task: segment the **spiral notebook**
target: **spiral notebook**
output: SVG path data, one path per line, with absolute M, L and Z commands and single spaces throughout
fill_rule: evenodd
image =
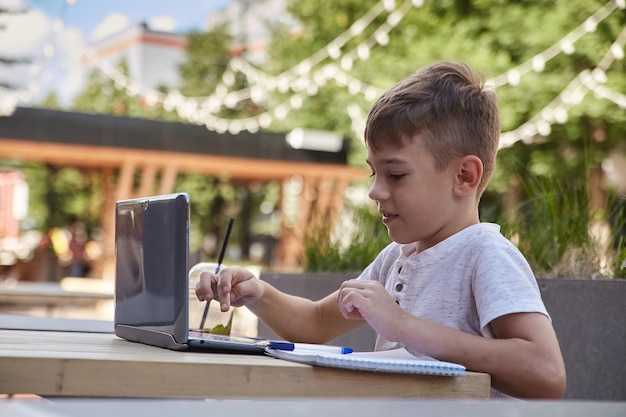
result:
M 292 351 L 267 348 L 266 353 L 274 357 L 290 361 L 313 365 L 378 372 L 420 374 L 446 376 L 465 376 L 466 368 L 459 364 L 441 361 L 427 356 L 415 356 L 404 349 L 396 349 L 387 351 L 369 352 L 357 352 L 346 354 L 323 351 L 318 352 L 308 349 L 300 351 L 296 348 Z

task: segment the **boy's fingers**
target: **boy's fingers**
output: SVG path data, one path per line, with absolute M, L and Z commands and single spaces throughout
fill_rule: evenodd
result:
M 198 283 L 196 285 L 195 291 L 197 298 L 201 301 L 207 301 L 213 299 L 215 294 L 214 289 L 217 278 L 210 272 L 204 272 L 201 273 Z
M 227 271 L 225 270 L 220 272 L 217 276 L 216 289 L 218 297 L 218 301 L 220 302 L 220 308 L 223 312 L 227 311 L 230 307 L 230 301 L 231 283 L 232 275 Z

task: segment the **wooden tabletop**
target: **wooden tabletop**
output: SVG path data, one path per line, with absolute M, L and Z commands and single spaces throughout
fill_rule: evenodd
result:
M 0 394 L 34 394 L 45 396 L 180 398 L 215 398 L 356 397 L 380 398 L 386 397 L 423 398 L 489 398 L 490 378 L 487 374 L 469 372 L 464 377 L 452 377 L 382 373 L 309 366 L 263 356 L 186 352 L 173 351 L 129 342 L 118 338 L 114 334 L 20 330 L 0 330 Z

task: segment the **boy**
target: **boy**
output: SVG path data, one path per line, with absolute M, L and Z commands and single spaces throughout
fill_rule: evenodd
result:
M 224 312 L 231 305 L 245 305 L 279 335 L 288 340 L 313 343 L 324 343 L 366 322 L 377 332 L 376 351 L 403 346 L 412 353 L 423 353 L 441 360 L 463 364 L 470 370 L 489 373 L 492 378 L 492 397 L 561 398 L 565 388 L 565 370 L 559 346 L 531 269 L 521 253 L 499 233 L 499 225 L 480 223 L 478 215 L 479 200 L 494 170 L 500 130 L 496 93 L 485 88 L 476 73 L 466 64 L 440 62 L 418 71 L 383 94 L 370 110 L 364 136 L 373 182 L 368 195 L 376 204 L 393 242 L 385 248 L 357 279 L 344 282 L 339 290 L 316 302 L 282 293 L 241 268 L 225 268 L 218 275 L 203 273 L 195 293 L 200 300 L 218 299 Z

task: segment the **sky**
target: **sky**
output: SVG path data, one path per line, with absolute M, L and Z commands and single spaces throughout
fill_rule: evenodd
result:
M 140 22 L 146 22 L 152 29 L 184 33 L 192 29 L 203 30 L 206 16 L 213 11 L 224 8 L 230 0 L 0 0 L 0 7 L 12 10 L 29 10 L 25 13 L 15 14 L 0 14 L 0 57 L 27 58 L 40 57 L 31 65 L 0 65 L 0 81 L 14 85 L 31 84 L 37 86 L 35 100 L 42 99 L 49 91 L 56 91 L 64 105 L 82 87 L 83 77 L 80 67 L 80 60 L 85 46 L 96 40 Z M 53 49 L 45 47 L 54 39 L 54 53 L 49 52 Z

